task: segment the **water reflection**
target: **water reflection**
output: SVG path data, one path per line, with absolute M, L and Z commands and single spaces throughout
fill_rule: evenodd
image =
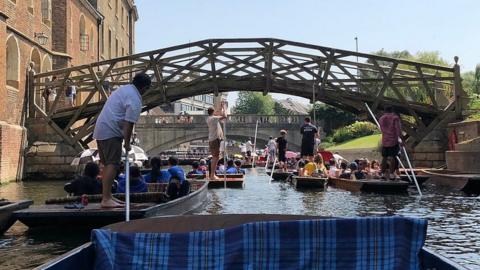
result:
M 480 197 L 467 197 L 462 194 L 438 187 L 424 186 L 424 195 L 420 200 L 418 196 L 398 195 L 384 195 L 353 193 L 329 187 L 326 192 L 320 191 L 296 191 L 290 184 L 279 182 L 269 183 L 269 179 L 264 173 L 264 168 L 249 170 L 244 189 L 219 189 L 209 191 L 209 203 L 201 213 L 206 214 L 237 213 L 261 213 L 351 217 L 358 216 L 385 215 L 400 215 L 412 217 L 427 218 L 429 222 L 428 233 L 426 245 L 440 253 L 472 269 L 480 269 Z M 47 232 L 31 232 L 18 221 L 0 240 L 0 269 L 22 269 L 34 267 L 88 240 L 89 232 L 62 234 Z M 53 181 L 39 182 L 13 183 L 0 187 L 0 196 L 13 200 L 27 198 L 33 198 L 36 204 L 41 204 L 46 198 L 64 195 L 63 182 Z M 409 194 L 417 195 L 413 187 Z

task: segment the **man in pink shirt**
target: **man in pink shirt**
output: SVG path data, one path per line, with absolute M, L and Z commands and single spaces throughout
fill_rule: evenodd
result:
M 382 173 L 384 178 L 388 179 L 388 178 L 392 179 L 391 175 L 397 170 L 398 166 L 396 158 L 400 150 L 399 143 L 399 139 L 401 135 L 401 125 L 399 116 L 395 114 L 392 107 L 389 106 L 384 109 L 384 114 L 379 120 L 380 127 L 382 134 L 382 158 L 383 156 L 381 167 Z

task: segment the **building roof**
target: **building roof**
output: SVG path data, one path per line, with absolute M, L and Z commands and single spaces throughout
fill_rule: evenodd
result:
M 291 112 L 295 114 L 305 115 L 309 114 L 311 107 L 309 104 L 307 104 L 297 101 L 291 99 L 291 98 L 281 100 L 277 100 L 277 104 L 278 103 L 283 107 Z

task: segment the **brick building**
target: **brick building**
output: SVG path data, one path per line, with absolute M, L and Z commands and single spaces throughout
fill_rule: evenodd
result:
M 9 181 L 21 178 L 22 174 L 24 153 L 27 146 L 27 132 L 24 126 L 28 107 L 27 76 L 29 72 L 29 64 L 33 61 L 33 71 L 36 73 L 49 71 L 53 69 L 68 67 L 130 54 L 134 51 L 134 24 L 138 17 L 133 1 L 129 0 L 104 0 L 100 1 L 90 0 L 1 0 L 0 5 L 0 154 L 0 182 Z

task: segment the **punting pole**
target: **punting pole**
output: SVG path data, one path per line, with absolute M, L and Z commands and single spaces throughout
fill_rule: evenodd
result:
M 257 118 L 256 123 L 255 134 L 254 138 L 254 142 L 253 151 L 255 155 L 253 155 L 252 162 L 252 167 L 256 167 L 255 165 L 256 149 L 257 136 L 258 126 L 258 122 L 259 122 Z
M 412 166 L 407 152 L 405 146 L 402 146 L 402 149 L 405 155 L 406 161 L 407 159 L 407 164 L 409 167 L 411 171 L 412 176 L 418 192 L 420 196 L 423 196 L 417 180 Z M 365 105 L 371 116 L 374 120 L 378 128 L 380 129 L 380 125 L 378 121 L 367 103 L 365 103 Z M 410 180 L 410 176 L 409 176 L 407 171 L 403 165 L 399 157 L 397 155 L 397 159 L 404 169 L 406 173 Z M 401 140 L 401 138 L 397 138 L 399 139 L 400 142 Z
M 129 179 L 130 181 L 129 168 L 129 162 L 128 153 L 126 153 L 125 164 L 125 175 L 126 183 L 125 202 L 125 213 L 126 217 L 125 219 L 127 222 L 130 221 L 130 184 Z
M 223 143 L 224 149 L 223 153 L 224 163 L 224 187 L 226 190 L 227 186 L 226 172 L 227 166 L 227 146 L 226 125 L 227 119 L 225 119 L 223 124 L 224 134 L 224 139 Z
M 277 159 L 275 157 L 271 171 L 269 182 L 270 184 L 272 181 L 273 177 L 273 173 L 275 170 L 276 163 Z

